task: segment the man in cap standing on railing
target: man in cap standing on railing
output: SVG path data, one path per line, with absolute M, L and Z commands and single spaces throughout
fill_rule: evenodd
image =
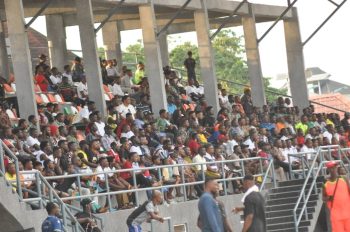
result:
M 46 206 L 46 211 L 47 209 L 48 216 L 42 224 L 42 232 L 62 232 L 64 231 L 62 223 L 58 216 L 60 212 L 60 208 L 57 204 L 52 202 L 48 202 Z
M 142 231 L 141 224 L 145 222 L 145 221 L 156 220 L 162 223 L 164 222 L 164 218 L 160 216 L 159 215 L 159 210 L 157 206 L 158 205 L 162 204 L 163 200 L 161 191 L 155 190 L 152 195 L 152 199 L 151 201 L 147 201 L 139 207 L 132 212 L 127 219 L 127 224 L 129 231 L 130 232 L 140 232 Z
M 328 208 L 330 212 L 330 220 L 333 232 L 350 232 L 350 185 L 349 180 L 345 177 L 339 176 L 338 171 L 338 163 L 335 161 L 330 161 L 326 163 L 327 170 L 331 173 L 329 178 L 324 185 L 323 190 L 323 201 L 327 203 Z

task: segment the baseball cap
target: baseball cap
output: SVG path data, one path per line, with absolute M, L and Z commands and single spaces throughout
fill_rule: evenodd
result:
M 328 169 L 331 168 L 338 166 L 338 162 L 334 161 L 330 161 L 326 163 L 326 166 Z
M 92 201 L 92 200 L 88 198 L 84 198 L 80 203 L 82 207 L 83 205 L 83 207 L 91 203 Z

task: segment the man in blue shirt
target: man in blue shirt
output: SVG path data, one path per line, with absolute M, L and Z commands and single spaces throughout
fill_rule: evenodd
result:
M 198 208 L 200 213 L 199 218 L 201 231 L 204 232 L 224 232 L 224 228 L 222 215 L 219 208 L 218 204 L 214 197 L 219 190 L 219 186 L 216 180 L 212 179 L 206 179 L 205 184 L 205 191 L 200 198 L 198 205 Z
M 48 215 L 48 216 L 42 224 L 42 232 L 62 232 L 64 231 L 63 226 L 61 220 L 56 216 L 58 216 L 60 212 L 60 208 L 59 207 L 56 203 L 50 202 L 48 202 L 46 208 Z

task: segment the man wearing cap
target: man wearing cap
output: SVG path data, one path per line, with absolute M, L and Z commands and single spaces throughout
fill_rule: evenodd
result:
M 99 232 L 101 231 L 98 227 L 95 221 L 92 217 L 92 202 L 89 198 L 85 198 L 80 203 L 83 208 L 83 212 L 78 212 L 75 216 L 82 227 L 88 232 Z
M 329 179 L 326 182 L 323 187 L 323 200 L 327 205 L 330 212 L 330 220 L 332 228 L 332 231 L 337 232 L 350 232 L 350 184 L 348 179 L 344 177 L 339 176 L 338 171 L 338 163 L 335 161 L 330 161 L 326 163 L 327 170 L 329 171 L 330 175 Z
M 243 180 L 243 186 L 246 191 L 241 201 L 244 205 L 244 207 L 235 207 L 232 211 L 236 213 L 243 211 L 244 213 L 244 222 L 242 232 L 262 232 L 266 231 L 265 205 L 264 204 L 265 200 L 259 191 L 259 188 L 255 185 L 254 176 L 252 175 L 246 175 Z
M 162 204 L 163 200 L 161 191 L 155 190 L 152 194 L 152 199 L 153 200 L 144 202 L 141 206 L 134 210 L 129 216 L 126 222 L 129 229 L 129 232 L 140 232 L 142 231 L 141 224 L 145 222 L 145 221 L 156 220 L 162 223 L 164 222 L 164 221 L 163 217 L 159 216 L 159 210 L 157 206 Z

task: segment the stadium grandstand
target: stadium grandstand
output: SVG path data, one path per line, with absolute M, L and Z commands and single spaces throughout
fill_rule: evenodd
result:
M 349 199 L 350 129 L 350 108 L 332 108 L 309 97 L 302 48 L 342 6 L 347 0 L 334 4 L 337 8 L 305 42 L 301 40 L 296 0 L 290 1 L 284 6 L 251 3 L 247 1 L 211 0 L 0 0 L 0 218 L 0 232 L 69 231 L 77 232 L 90 231 L 120 232 L 135 231 L 141 226 L 143 231 L 156 232 L 197 232 L 206 224 L 199 215 L 198 204 L 208 180 L 216 179 L 218 186 L 215 203 L 222 206 L 219 217 L 226 222 L 223 230 L 201 230 L 217 232 L 241 231 L 246 222 L 248 209 L 236 214 L 232 212 L 246 204 L 244 200 L 252 191 L 260 192 L 265 200 L 265 231 L 276 232 L 325 232 L 335 228 L 334 215 L 340 215 L 350 221 L 350 215 L 341 211 L 350 204 L 339 199 Z M 276 100 L 268 102 L 263 78 L 258 45 L 278 22 L 283 21 L 291 96 L 275 93 Z M 243 26 L 249 86 L 216 78 L 212 41 L 223 28 Z M 196 31 L 200 64 L 196 64 L 191 50 L 183 59 L 185 70 L 170 65 L 168 52 L 167 35 Z M 121 31 L 142 29 L 145 63 L 123 64 L 121 45 Z M 65 27 L 79 25 L 82 51 L 81 57 L 67 50 Z M 47 39 L 32 29 L 31 25 L 40 16 L 46 17 Z M 95 33 L 102 29 L 105 60 L 99 57 Z M 256 24 L 272 21 L 271 27 L 258 39 Z M 252 175 L 256 185 L 247 191 L 245 181 Z M 159 207 L 159 215 L 154 216 L 156 205 L 148 206 L 150 202 L 162 203 Z M 239 86 L 240 92 L 232 95 L 231 86 Z M 47 229 L 56 223 L 61 227 L 54 230 Z

